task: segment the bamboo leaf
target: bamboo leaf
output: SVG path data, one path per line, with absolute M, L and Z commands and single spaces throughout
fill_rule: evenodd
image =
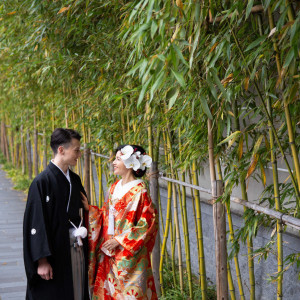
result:
M 264 135 L 260 135 L 254 146 L 253 153 L 253 155 L 257 153 L 258 151 L 262 141 L 264 137 Z
M 266 177 L 265 170 L 262 163 L 261 162 L 260 160 L 260 164 L 261 176 L 264 187 L 266 186 Z
M 181 51 L 177 45 L 173 43 L 172 42 L 172 46 L 176 52 L 179 58 L 187 67 L 189 66 L 184 57 Z
M 139 61 L 127 74 L 127 76 L 133 75 L 141 65 L 146 64 L 147 66 L 147 59 L 143 59 Z
M 182 11 L 183 9 L 183 4 L 181 0 L 176 0 L 176 4 Z
M 212 79 L 208 74 L 207 79 L 206 81 L 209 86 L 209 90 L 215 99 L 216 100 L 218 101 L 218 98 L 217 91 L 212 81 Z
M 248 3 L 246 9 L 246 20 L 248 18 L 251 12 L 252 6 L 253 8 L 254 0 L 248 0 Z
M 221 91 L 223 95 L 227 100 L 227 101 L 231 101 L 230 100 L 226 91 L 219 78 L 215 69 L 216 68 L 213 68 L 210 70 L 214 78 L 216 84 Z
M 288 53 L 285 59 L 285 64 L 284 62 L 283 68 L 287 68 L 290 64 L 292 60 L 294 57 L 294 53 L 293 48 L 291 48 Z
M 218 42 L 214 43 L 214 44 L 211 48 L 209 52 L 209 53 L 214 52 L 212 51 L 216 48 L 219 43 L 220 42 Z
M 179 94 L 179 88 L 176 88 L 174 87 L 172 88 L 167 92 L 166 99 L 169 100 L 168 109 L 171 109 L 175 102 Z
M 153 39 L 154 36 L 158 28 L 158 26 L 156 22 L 155 21 L 154 19 L 151 24 L 151 38 Z
M 60 14 L 70 9 L 70 6 L 66 7 L 64 7 L 59 10 L 57 14 Z
M 247 172 L 246 179 L 245 177 L 246 181 L 251 175 L 254 171 L 256 167 L 259 157 L 259 155 L 258 154 L 254 154 L 252 157 L 251 162 L 249 168 Z
M 146 91 L 151 80 L 151 77 L 150 77 L 143 86 L 138 99 L 137 106 L 139 106 L 144 98 L 145 94 Z
M 185 88 L 185 84 L 186 86 L 185 81 L 183 75 L 181 73 L 177 72 L 172 69 L 171 70 L 176 79 L 183 88 Z
M 150 102 L 152 101 L 154 94 L 158 88 L 163 82 L 163 78 L 165 74 L 165 72 L 163 69 L 158 76 L 155 82 L 152 86 L 150 90 Z
M 200 101 L 202 108 L 204 112 L 211 121 L 213 118 L 213 117 L 210 110 L 207 102 L 207 97 L 206 99 L 205 95 L 200 92 Z
M 218 146 L 219 146 L 233 139 L 234 139 L 236 140 L 239 136 L 241 133 L 241 131 L 236 131 L 233 133 L 225 139 L 218 144 Z
M 239 160 L 242 158 L 243 152 L 243 135 L 241 135 L 239 142 L 238 152 L 238 156 Z
M 264 0 L 263 3 L 264 10 L 266 11 L 270 4 L 271 0 Z
M 221 83 L 226 87 L 228 83 L 232 81 L 233 79 L 233 73 L 230 73 L 226 78 L 222 79 Z
M 146 23 L 148 23 L 150 21 L 152 14 L 154 3 L 155 1 L 154 0 L 150 0 L 148 6 L 147 20 Z
M 254 48 L 262 42 L 265 41 L 266 37 L 266 35 L 262 35 L 264 36 L 261 36 L 253 42 L 247 47 L 245 51 L 248 51 Z

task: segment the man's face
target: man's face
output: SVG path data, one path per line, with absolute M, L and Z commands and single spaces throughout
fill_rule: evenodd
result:
M 71 166 L 75 166 L 77 162 L 78 158 L 82 157 L 81 156 L 80 145 L 80 141 L 76 139 L 72 138 L 71 142 L 61 147 L 63 148 L 61 152 L 62 157 L 64 162 L 65 163 Z

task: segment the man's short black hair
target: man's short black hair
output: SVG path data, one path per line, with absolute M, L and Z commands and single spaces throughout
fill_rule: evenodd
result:
M 51 136 L 51 138 L 50 145 L 55 155 L 57 152 L 59 146 L 69 144 L 73 138 L 78 140 L 79 142 L 81 138 L 81 135 L 76 131 L 72 129 L 56 128 L 53 132 Z

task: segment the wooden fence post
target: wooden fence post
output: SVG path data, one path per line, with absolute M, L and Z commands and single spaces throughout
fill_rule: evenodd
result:
M 227 265 L 227 258 L 226 235 L 226 226 L 225 211 L 225 207 L 223 203 L 219 201 L 215 202 L 223 193 L 223 182 L 220 180 L 216 180 L 212 182 L 213 209 L 214 228 L 215 246 L 216 268 L 216 275 L 217 297 L 218 300 L 228 300 L 228 288 Z
M 91 196 L 90 189 L 90 150 L 91 149 L 87 148 L 87 144 L 85 142 L 84 147 L 84 186 L 87 196 L 89 202 L 91 201 L 90 196 Z
M 152 253 L 152 265 L 153 273 L 155 284 L 157 295 L 159 298 L 161 295 L 161 288 L 159 279 L 159 275 L 160 253 L 160 233 L 158 229 L 158 235 L 157 233 L 155 244 Z M 153 161 L 150 170 L 150 196 L 153 202 L 157 209 L 157 214 L 158 212 L 158 163 Z

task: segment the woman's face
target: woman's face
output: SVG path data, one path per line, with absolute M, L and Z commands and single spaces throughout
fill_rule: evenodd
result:
M 114 159 L 113 164 L 114 174 L 117 175 L 124 176 L 133 171 L 131 170 L 133 169 L 127 169 L 125 165 L 124 164 L 123 160 L 121 159 L 121 155 L 122 155 L 121 151 L 118 151 L 116 154 L 115 161 Z

